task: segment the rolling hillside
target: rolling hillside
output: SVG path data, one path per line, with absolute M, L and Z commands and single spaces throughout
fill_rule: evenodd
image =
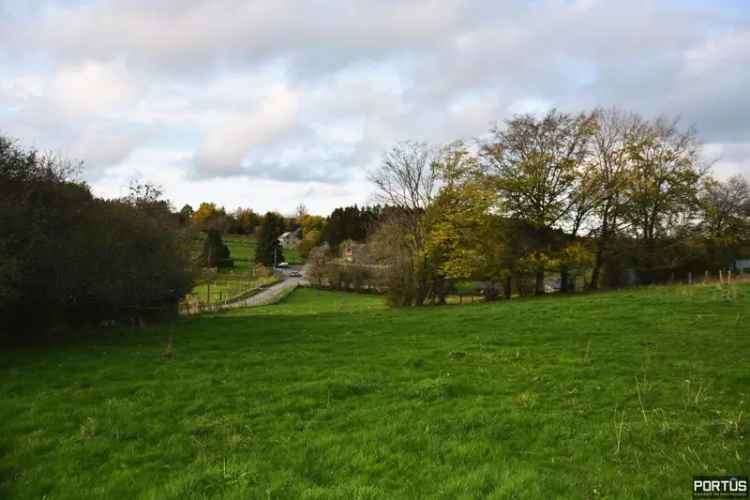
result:
M 0 353 L 0 418 L 5 424 L 0 440 L 0 496 L 21 498 L 80 498 L 83 491 L 97 498 L 667 498 L 689 498 L 692 474 L 747 473 L 750 454 L 748 443 L 750 322 L 750 285 L 725 286 L 660 287 L 569 297 L 419 309 L 388 309 L 380 297 L 301 289 L 278 305 L 195 318 L 139 330 L 114 328 L 102 337 L 58 348 Z M 173 339 L 173 356 L 163 356 L 168 335 Z

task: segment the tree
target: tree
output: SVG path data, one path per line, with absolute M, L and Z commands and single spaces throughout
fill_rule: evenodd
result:
M 656 280 L 655 272 L 660 268 L 660 250 L 657 244 L 660 239 L 674 236 L 677 227 L 688 222 L 697 209 L 700 182 L 708 170 L 701 163 L 701 146 L 693 130 L 681 131 L 678 127 L 678 121 L 661 118 L 642 123 L 631 131 L 627 139 L 627 148 L 630 165 L 625 185 L 626 209 L 623 215 L 631 233 L 641 243 L 639 260 L 647 283 Z
M 190 204 L 185 204 L 181 209 L 179 213 L 179 220 L 181 225 L 186 225 L 192 221 L 194 211 Z
M 750 185 L 744 177 L 736 175 L 723 182 L 710 178 L 706 179 L 699 196 L 700 207 L 702 211 L 702 217 L 701 228 L 707 236 L 714 238 L 725 238 L 750 239 Z
M 433 273 L 433 294 L 439 303 L 444 303 L 445 280 L 466 279 L 472 278 L 485 280 L 489 279 L 498 284 L 502 277 L 502 245 L 492 211 L 497 201 L 497 195 L 487 182 L 479 167 L 478 161 L 461 142 L 444 146 L 438 165 L 441 181 L 441 189 L 425 214 L 425 225 L 427 229 L 427 239 L 426 252 L 436 269 Z
M 330 260 L 326 247 L 320 246 L 311 250 L 307 259 L 307 267 L 306 276 L 313 285 L 319 286 L 323 286 L 326 272 L 326 268 Z
M 322 240 L 322 235 L 321 231 L 312 229 L 304 232 L 304 236 L 297 246 L 297 250 L 302 258 L 307 258 L 313 249 L 319 246 Z
M 213 229 L 219 230 L 223 232 L 227 229 L 226 213 L 223 207 L 218 208 L 214 203 L 202 202 L 197 210 L 193 213 L 192 218 L 193 222 L 202 230 Z
M 260 228 L 255 256 L 255 262 L 262 264 L 268 267 L 273 267 L 284 260 L 281 246 L 278 239 L 284 231 L 285 227 L 284 219 L 280 214 L 273 212 L 267 212 L 263 218 Z
M 423 216 L 438 191 L 439 176 L 438 166 L 440 150 L 419 142 L 402 142 L 386 153 L 380 166 L 370 177 L 376 188 L 376 197 L 392 209 L 380 224 L 375 239 L 380 257 L 388 260 L 395 274 L 389 286 L 390 293 L 396 293 L 396 287 L 402 288 L 394 301 L 402 305 L 410 304 L 422 305 L 430 293 L 432 264 L 428 259 Z
M 199 260 L 200 265 L 204 267 L 216 267 L 220 268 L 227 267 L 233 267 L 234 263 L 231 257 L 229 248 L 224 242 L 220 231 L 213 229 L 206 230 L 206 239 Z
M 592 138 L 591 154 L 588 166 L 592 181 L 587 189 L 593 202 L 592 212 L 594 223 L 591 235 L 595 242 L 594 260 L 591 277 L 588 287 L 594 289 L 598 288 L 601 270 L 606 260 L 614 250 L 614 244 L 625 224 L 625 212 L 627 208 L 626 187 L 630 177 L 629 170 L 631 165 L 628 142 L 638 128 L 642 126 L 642 117 L 613 108 L 607 110 L 599 109 L 595 111 L 596 124 Z
M 323 232 L 323 237 L 331 248 L 338 248 L 343 241 L 350 240 L 358 242 L 365 241 L 377 220 L 380 212 L 379 207 L 359 207 L 356 205 L 336 208 L 325 221 L 319 220 L 313 216 L 306 216 L 303 222 L 303 232 L 309 228 L 319 227 Z
M 231 217 L 231 223 L 228 228 L 228 232 L 234 234 L 252 234 L 260 221 L 260 217 L 251 209 L 240 208 L 235 210 Z
M 563 226 L 569 219 L 575 208 L 580 209 L 573 222 L 576 228 L 580 225 L 581 219 L 589 209 L 583 198 L 576 191 L 588 152 L 589 139 L 594 129 L 594 117 L 586 114 L 572 115 L 552 110 L 539 119 L 531 115 L 516 116 L 506 122 L 504 128 L 494 127 L 491 131 L 492 138 L 481 145 L 480 152 L 484 167 L 495 183 L 502 201 L 504 211 L 511 217 L 521 219 L 540 229 L 553 229 Z M 544 293 L 544 269 L 538 267 L 535 286 L 537 294 Z M 539 248 L 537 252 L 548 251 L 552 249 Z
M 136 319 L 156 311 L 176 311 L 177 302 L 192 288 L 189 238 L 158 189 L 149 184 L 134 184 L 126 198 L 105 200 L 94 197 L 87 185 L 76 180 L 67 162 L 35 151 L 25 151 L 10 140 L 0 139 L 0 245 L 0 338 L 30 339 L 45 332 L 45 328 L 58 323 L 92 323 L 106 319 Z
M 709 177 L 705 179 L 699 197 L 701 217 L 698 227 L 698 235 L 702 239 L 705 255 L 704 266 L 716 269 L 731 266 L 734 259 L 744 258 L 750 254 L 750 186 L 744 177 L 737 175 L 723 182 Z

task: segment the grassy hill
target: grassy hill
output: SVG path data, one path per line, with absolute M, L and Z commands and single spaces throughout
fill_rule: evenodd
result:
M 105 336 L 50 349 L 0 353 L 0 498 L 388 498 L 689 498 L 693 473 L 749 473 L 748 415 L 750 407 L 750 285 L 651 288 L 571 297 L 417 309 L 388 309 L 379 297 L 299 289 L 282 304 L 190 319 L 140 330 L 114 329 Z M 173 336 L 174 357 L 162 357 L 167 336 Z

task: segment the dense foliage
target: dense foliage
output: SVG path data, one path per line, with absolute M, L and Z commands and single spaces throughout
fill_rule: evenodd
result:
M 713 179 L 694 130 L 681 130 L 677 122 L 659 118 L 651 120 L 623 111 L 597 109 L 590 113 L 570 114 L 553 110 L 542 116 L 520 115 L 492 128 L 475 149 L 458 142 L 439 147 L 403 141 L 385 154 L 380 168 L 372 176 L 380 200 L 390 208 L 369 240 L 377 259 L 390 267 L 389 294 L 392 303 L 401 305 L 443 302 L 453 281 L 469 279 L 489 281 L 489 297 L 505 296 L 547 293 L 550 287 L 565 292 L 584 285 L 589 288 L 661 282 L 733 267 L 735 259 L 750 258 L 750 189 L 746 180 L 738 176 L 723 182 Z M 552 273 L 560 278 L 549 281 Z
M 278 239 L 285 230 L 285 222 L 282 216 L 274 212 L 267 212 L 264 217 L 259 229 L 257 246 L 255 256 L 255 262 L 263 265 L 267 267 L 272 267 L 279 263 L 284 261 L 282 249 Z
M 231 257 L 229 247 L 224 243 L 222 234 L 219 230 L 213 229 L 206 230 L 206 237 L 203 248 L 199 258 L 199 264 L 204 267 L 215 267 L 220 268 L 233 267 L 234 263 Z
M 169 204 L 159 199 L 160 192 L 149 186 L 132 186 L 130 197 L 114 200 L 105 200 L 94 197 L 86 185 L 73 179 L 73 170 L 64 162 L 37 152 L 24 150 L 8 139 L 0 137 L 0 293 L 0 335 L 6 340 L 22 340 L 52 324 L 141 317 L 154 312 L 174 309 L 177 303 L 192 287 L 188 241 L 179 230 L 178 217 L 170 212 Z
M 380 207 L 365 207 L 359 208 L 357 205 L 337 208 L 333 211 L 326 221 L 323 237 L 330 247 L 335 248 L 341 243 L 346 240 L 359 241 L 364 241 L 367 237 L 381 213 Z

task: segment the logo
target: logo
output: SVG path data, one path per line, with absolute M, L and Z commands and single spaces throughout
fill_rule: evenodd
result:
M 693 498 L 748 498 L 748 476 L 693 476 Z

